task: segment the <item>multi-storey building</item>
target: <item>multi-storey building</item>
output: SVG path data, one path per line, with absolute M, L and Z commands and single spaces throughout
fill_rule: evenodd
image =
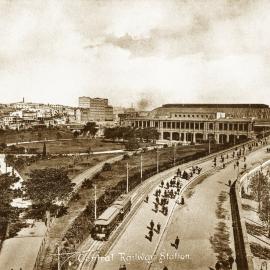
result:
M 97 121 L 95 122 L 109 121 L 113 121 L 113 107 L 109 105 L 108 104 L 108 99 L 100 98 L 79 97 L 79 109 L 76 110 L 76 119 L 80 122 Z
M 82 96 L 84 97 L 79 97 L 79 108 L 90 108 L 90 97 Z

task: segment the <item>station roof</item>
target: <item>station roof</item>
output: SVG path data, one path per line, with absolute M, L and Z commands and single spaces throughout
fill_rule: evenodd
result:
M 246 104 L 242 103 L 236 104 L 237 103 L 232 104 L 228 104 L 226 103 L 222 104 L 204 103 L 190 103 L 184 104 L 186 103 L 182 103 L 178 104 L 166 104 L 162 105 L 162 108 L 182 107 L 185 108 L 258 108 L 262 109 L 265 108 L 269 108 L 269 106 L 265 104 Z

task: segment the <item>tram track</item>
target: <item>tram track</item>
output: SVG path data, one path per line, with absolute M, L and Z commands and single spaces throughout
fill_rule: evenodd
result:
M 248 142 L 243 144 L 235 146 L 226 150 L 221 151 L 199 159 L 194 161 L 191 161 L 185 164 L 181 164 L 170 169 L 165 171 L 161 172 L 159 176 L 155 175 L 152 176 L 147 180 L 143 182 L 137 187 L 136 187 L 131 196 L 132 206 L 131 211 L 127 215 L 124 220 L 112 233 L 109 239 L 106 243 L 92 239 L 91 243 L 88 247 L 87 253 L 77 269 L 80 270 L 93 270 L 97 263 L 99 256 L 101 257 L 106 256 L 115 245 L 131 221 L 134 215 L 140 206 L 147 194 L 149 194 L 162 180 L 172 176 L 175 170 L 178 166 L 181 170 L 185 170 L 190 167 L 196 165 L 209 161 L 213 159 L 213 157 L 217 157 L 221 155 L 229 153 L 235 149 L 235 147 L 239 147 L 247 145 L 252 142 Z M 209 173 L 212 169 L 211 169 L 203 173 Z M 97 259 L 93 260 L 93 257 Z

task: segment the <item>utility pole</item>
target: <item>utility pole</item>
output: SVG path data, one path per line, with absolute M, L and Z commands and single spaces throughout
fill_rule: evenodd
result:
M 176 147 L 174 144 L 173 148 L 174 146 L 173 151 L 173 164 L 175 167 L 176 155 L 175 157 L 176 153 Z
M 126 181 L 127 179 L 126 188 L 126 193 L 130 192 L 129 191 L 129 166 L 127 161 L 127 177 Z
M 57 249 L 57 253 L 58 263 L 58 270 L 61 270 L 60 259 L 60 248 L 58 245 Z
M 96 185 L 94 185 L 94 213 L 95 217 L 94 215 L 96 221 L 97 218 L 97 200 L 96 189 Z
M 142 155 L 141 153 L 140 160 L 140 171 L 141 181 L 142 183 L 143 171 L 143 162 Z
M 156 151 L 157 155 L 157 174 L 159 171 L 159 160 L 158 151 L 158 147 L 157 149 L 157 153 Z
M 211 152 L 211 138 L 212 137 L 208 136 L 208 149 L 209 155 Z

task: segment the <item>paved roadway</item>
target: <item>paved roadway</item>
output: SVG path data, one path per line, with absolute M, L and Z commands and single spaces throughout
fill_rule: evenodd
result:
M 127 227 L 111 249 L 104 258 L 100 258 L 95 269 L 99 270 L 118 269 L 121 264 L 126 263 L 127 270 L 162 269 L 166 265 L 169 270 L 202 269 L 213 269 L 217 259 L 226 258 L 231 252 L 234 258 L 234 247 L 233 233 L 231 225 L 231 219 L 229 197 L 228 193 L 229 187 L 227 184 L 229 179 L 234 180 L 237 176 L 238 170 L 234 168 L 234 163 L 228 164 L 225 169 L 219 169 L 213 172 L 212 161 L 208 161 L 199 165 L 203 168 L 202 173 L 208 170 L 212 170 L 209 175 L 198 178 L 197 184 L 185 192 L 185 206 L 175 204 L 175 200 L 170 200 L 169 217 L 172 212 L 172 218 L 165 217 L 162 213 L 155 214 L 152 210 L 152 203 L 154 199 L 153 190 L 149 195 L 150 199 L 150 203 L 143 203 L 132 219 Z M 261 161 L 269 156 L 264 148 L 248 154 L 246 161 L 248 168 L 253 167 Z M 154 233 L 152 243 L 144 237 L 148 232 L 147 226 L 152 218 L 155 223 L 160 222 L 162 230 L 160 234 Z M 177 250 L 172 245 L 177 235 L 180 237 L 180 244 Z M 242 168 L 244 162 L 240 161 L 240 168 Z M 234 264 L 233 269 L 236 269 Z

